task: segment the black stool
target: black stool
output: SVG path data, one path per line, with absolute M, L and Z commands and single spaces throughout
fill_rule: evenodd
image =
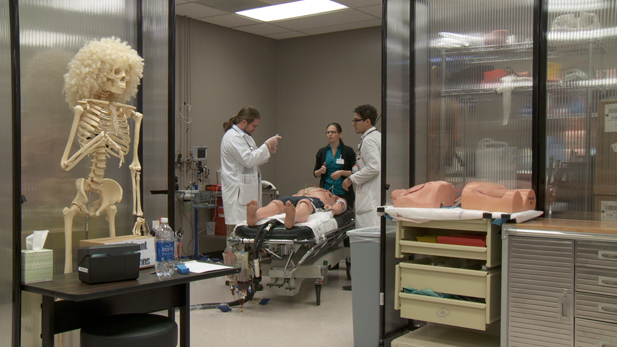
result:
M 178 342 L 178 328 L 176 323 L 171 319 L 164 316 L 148 314 L 122 314 L 108 317 L 102 322 L 82 328 L 80 334 L 81 342 L 80 347 L 134 347 L 138 346 L 157 347 L 176 347 Z

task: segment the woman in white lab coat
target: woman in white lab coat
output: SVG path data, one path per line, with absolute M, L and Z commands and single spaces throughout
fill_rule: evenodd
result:
M 246 204 L 252 200 L 257 200 L 261 206 L 261 188 L 259 166 L 267 162 L 271 154 L 276 152 L 279 136 L 273 136 L 258 147 L 251 136 L 258 126 L 261 118 L 258 110 L 250 105 L 242 108 L 237 114 L 229 119 L 223 126 L 226 132 L 222 139 L 221 146 L 221 172 L 222 196 L 225 220 L 228 230 L 240 222 L 246 220 Z

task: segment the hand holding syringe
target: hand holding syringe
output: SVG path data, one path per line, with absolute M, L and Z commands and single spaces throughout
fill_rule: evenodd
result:
M 272 137 L 265 141 L 265 143 L 267 146 L 271 154 L 272 153 L 276 153 L 278 142 L 279 139 L 282 138 L 278 133 L 276 135 Z

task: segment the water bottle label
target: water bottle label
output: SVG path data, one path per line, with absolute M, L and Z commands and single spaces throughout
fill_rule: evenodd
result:
M 156 244 L 156 260 L 157 262 L 164 261 L 173 261 L 174 259 L 174 241 L 157 241 Z

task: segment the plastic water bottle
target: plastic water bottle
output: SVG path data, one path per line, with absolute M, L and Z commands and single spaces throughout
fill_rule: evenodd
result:
M 174 271 L 175 239 L 174 232 L 168 224 L 168 218 L 161 218 L 161 224 L 157 230 L 155 239 L 156 241 L 156 260 L 155 267 L 156 273 L 159 278 L 165 278 L 170 277 Z

